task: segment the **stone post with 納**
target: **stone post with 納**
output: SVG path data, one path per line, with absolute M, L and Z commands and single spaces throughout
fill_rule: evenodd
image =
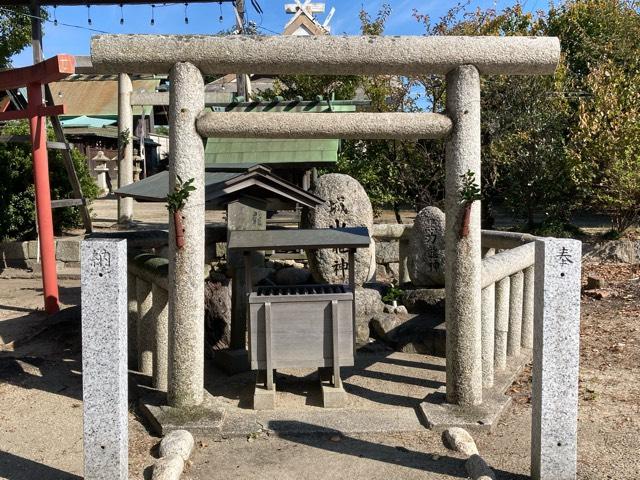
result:
M 88 480 L 126 480 L 128 476 L 128 391 L 127 368 L 127 242 L 123 239 L 90 239 L 82 242 L 81 251 L 82 369 L 83 374 L 84 446 L 84 478 Z
M 576 240 L 548 238 L 536 241 L 534 331 L 533 360 L 531 466 L 531 477 L 535 480 L 575 480 L 577 460 L 577 436 L 580 312 L 581 272 L 581 242 Z

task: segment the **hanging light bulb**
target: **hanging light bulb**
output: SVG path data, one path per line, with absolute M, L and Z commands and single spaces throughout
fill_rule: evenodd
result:
M 222 23 L 224 19 L 223 17 L 222 8 L 222 3 L 220 0 L 219 5 L 220 11 L 219 22 Z
M 92 25 L 92 21 L 90 13 L 91 4 L 87 4 L 87 14 L 88 24 L 91 25 Z
M 185 19 L 185 24 L 188 24 L 189 22 L 187 11 L 188 9 L 188 2 L 185 2 Z
M 152 10 L 152 14 L 150 23 L 152 27 L 153 26 L 155 25 L 155 6 L 153 3 L 151 6 Z
M 58 25 L 57 14 L 56 16 L 57 10 L 57 5 L 55 5 L 53 6 L 54 10 L 54 26 L 56 26 Z
M 121 12 L 120 25 L 123 25 L 124 23 L 123 8 L 123 4 L 121 3 L 119 4 Z

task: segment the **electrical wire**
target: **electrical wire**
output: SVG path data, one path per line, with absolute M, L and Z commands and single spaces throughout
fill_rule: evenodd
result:
M 0 6 L 0 11 L 12 14 L 24 16 L 25 17 L 38 19 L 43 22 L 47 22 L 57 25 L 69 27 L 90 31 L 98 33 L 108 34 L 110 32 L 93 28 L 83 26 L 79 25 L 69 24 L 58 20 L 57 24 L 53 21 L 48 19 L 43 18 L 39 16 L 21 12 L 17 12 L 7 8 Z

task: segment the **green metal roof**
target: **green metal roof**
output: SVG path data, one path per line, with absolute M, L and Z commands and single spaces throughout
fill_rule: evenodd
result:
M 71 118 L 69 117 L 61 120 L 62 127 L 82 127 L 101 128 L 103 127 L 117 124 L 117 119 L 110 119 L 98 118 L 83 115 Z
M 283 164 L 289 165 L 296 164 L 303 165 L 308 164 L 315 165 L 336 163 L 339 144 L 339 139 L 320 140 L 316 139 L 287 140 L 277 139 L 255 139 L 211 138 L 206 140 L 205 153 L 205 161 L 207 165 L 220 164 L 253 164 L 257 163 L 270 165 Z M 336 113 L 343 112 L 352 112 L 356 110 L 356 105 L 346 104 L 330 105 L 324 102 L 296 107 L 290 102 L 282 103 L 274 102 L 258 104 L 240 104 L 236 107 L 213 107 L 212 111 L 283 111 L 283 116 L 288 111 L 315 113 L 332 111 Z

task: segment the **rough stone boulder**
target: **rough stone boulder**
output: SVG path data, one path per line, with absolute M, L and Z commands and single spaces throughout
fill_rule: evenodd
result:
M 384 305 L 381 298 L 381 294 L 379 290 L 374 288 L 356 286 L 356 340 L 359 345 L 366 344 L 369 338 L 370 332 L 369 324 L 371 319 L 377 314 L 383 311 Z
M 324 199 L 325 203 L 308 212 L 303 222 L 305 228 L 322 228 L 367 227 L 371 233 L 373 226 L 373 210 L 368 197 L 364 189 L 357 180 L 347 175 L 341 174 L 326 174 L 319 178 L 313 190 L 314 194 Z M 321 283 L 344 283 L 348 278 L 348 252 L 342 252 L 335 249 L 322 249 L 307 252 L 309 267 L 316 282 Z M 356 282 L 359 286 L 375 277 L 376 264 L 375 259 L 375 243 L 372 239 L 370 248 L 358 249 L 355 256 L 355 276 Z
M 417 288 L 415 289 L 406 289 L 403 293 L 402 302 L 410 313 L 417 313 L 430 312 L 436 310 L 444 311 L 445 305 L 445 288 Z
M 640 240 L 621 239 L 609 241 L 590 247 L 585 245 L 583 250 L 587 250 L 584 255 L 585 262 L 627 263 L 633 264 L 640 263 Z
M 276 271 L 274 277 L 274 282 L 278 285 L 303 285 L 309 283 L 312 278 L 309 270 L 303 268 L 287 267 Z
M 439 208 L 430 206 L 421 210 L 416 217 L 409 241 L 408 264 L 408 272 L 413 284 L 418 287 L 444 287 L 445 243 L 445 215 Z
M 221 274 L 215 273 L 205 283 L 205 332 L 206 344 L 213 350 L 220 350 L 228 347 L 230 339 L 230 331 L 232 304 L 232 296 L 231 279 Z

